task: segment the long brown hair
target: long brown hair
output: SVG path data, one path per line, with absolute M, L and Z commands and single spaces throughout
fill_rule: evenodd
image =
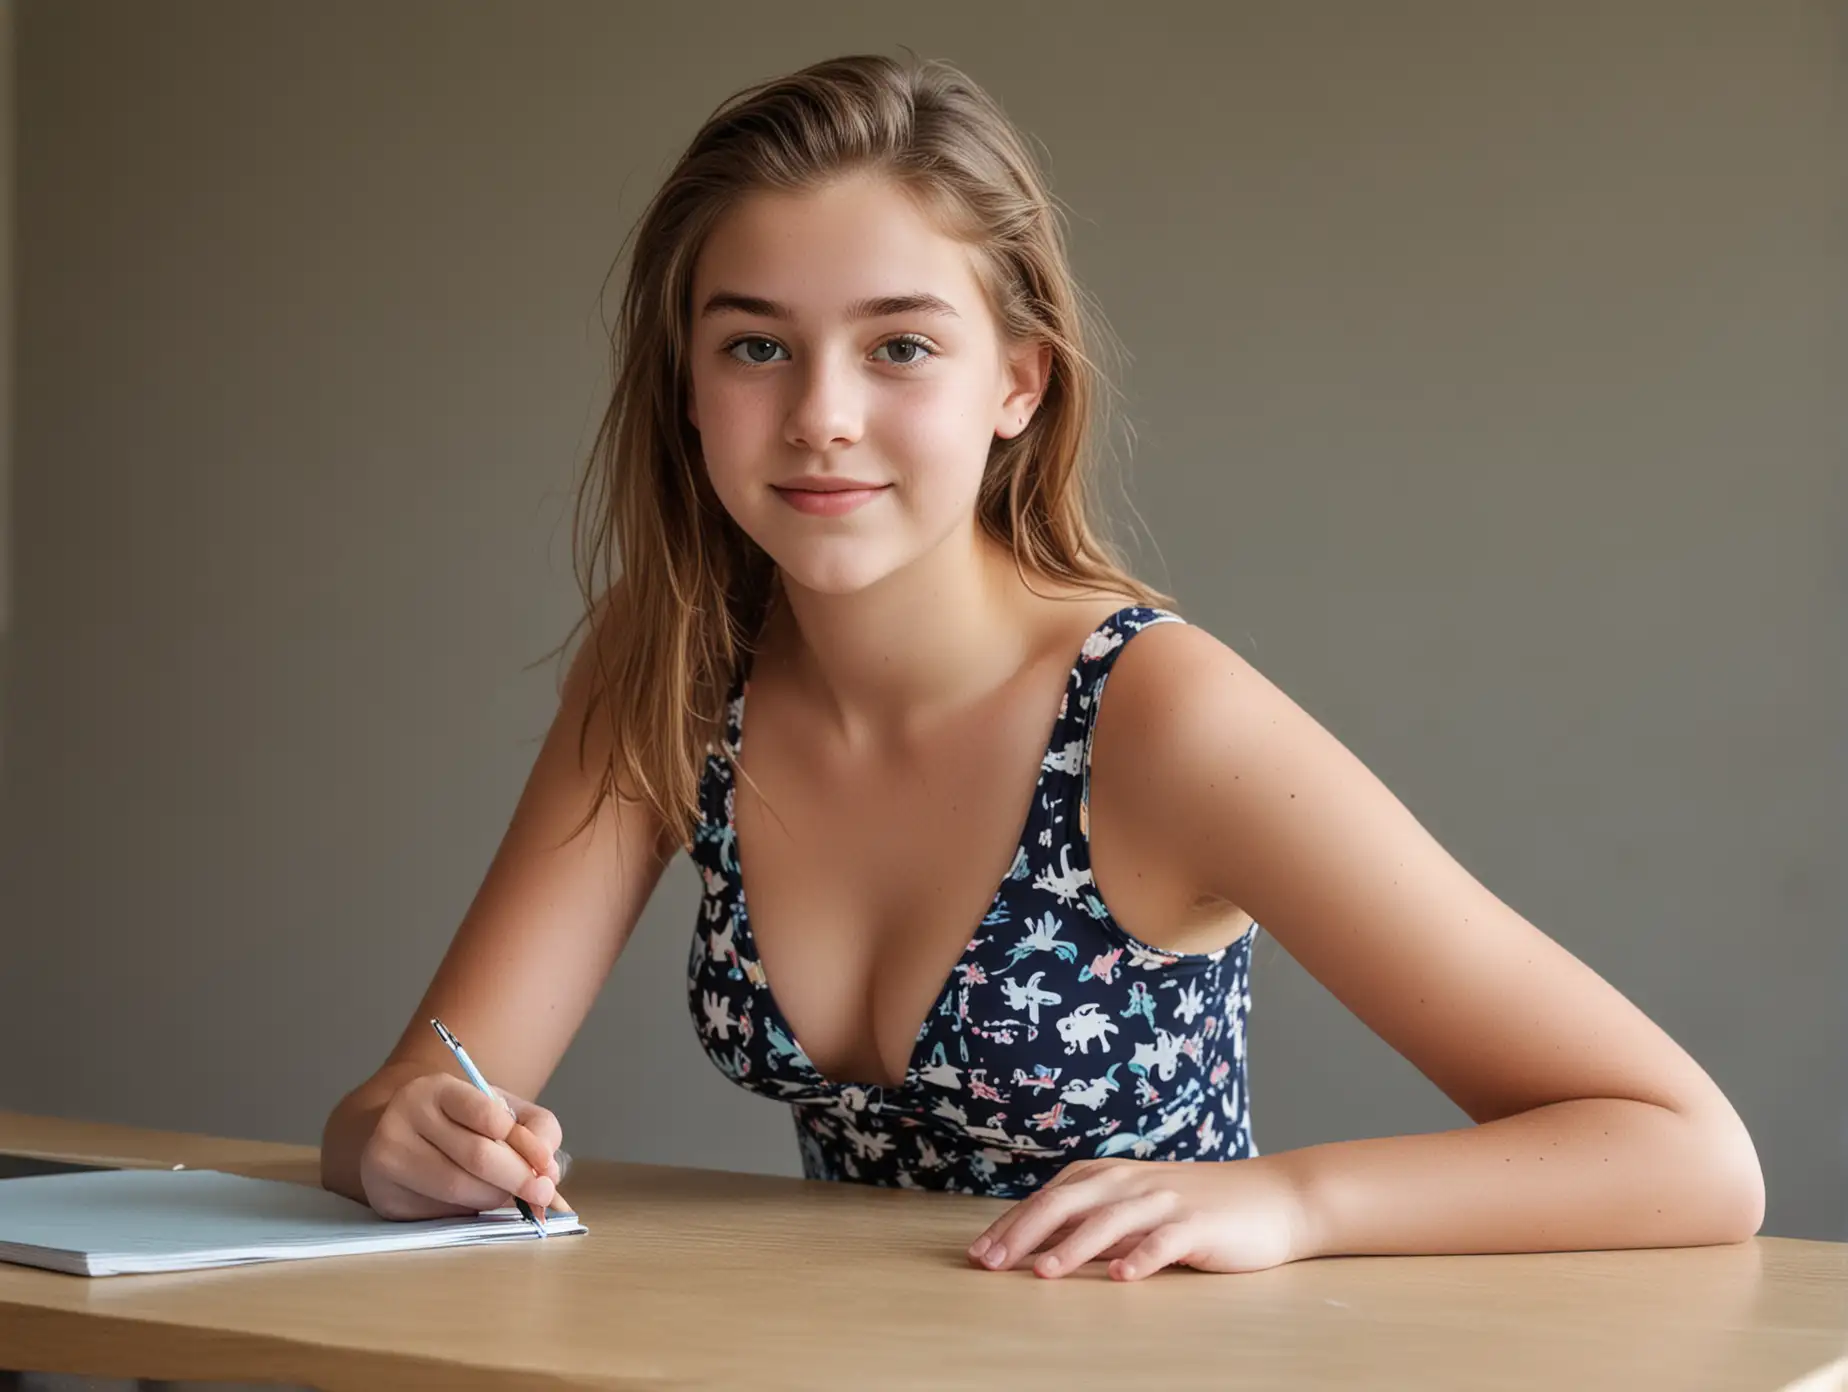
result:
M 947 63 L 852 54 L 734 93 L 710 115 L 640 217 L 618 320 L 611 335 L 616 381 L 577 494 L 573 534 L 574 571 L 582 597 L 594 672 L 580 736 L 580 759 L 594 718 L 607 722 L 611 752 L 583 828 L 616 793 L 650 807 L 684 846 L 697 824 L 699 771 L 714 745 L 737 664 L 752 650 L 777 585 L 772 561 L 728 516 L 706 478 L 698 435 L 686 417 L 691 288 L 697 256 L 716 222 L 752 191 L 809 192 L 848 175 L 876 173 L 907 193 L 944 232 L 969 246 L 992 311 L 1009 341 L 1049 344 L 1053 363 L 1041 402 L 1026 430 L 992 445 L 977 503 L 980 527 L 1012 551 L 1021 574 L 1165 605 L 1167 598 L 1133 578 L 1087 518 L 1086 488 L 1105 411 L 1106 381 L 1086 351 L 1102 329 L 1071 273 L 1059 211 L 1025 140 L 994 100 L 966 75 Z M 620 557 L 620 577 L 612 575 L 612 545 Z

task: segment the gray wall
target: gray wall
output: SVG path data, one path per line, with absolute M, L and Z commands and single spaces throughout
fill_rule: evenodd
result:
M 14 0 L 0 0 L 0 770 L 4 767 L 6 743 L 9 639 L 12 604 L 11 510 L 13 430 L 12 418 L 14 294 L 13 283 L 15 104 L 14 59 Z
M 1477 876 L 1639 1002 L 1713 1073 L 1751 1123 L 1769 1173 L 1769 1233 L 1845 1238 L 1844 656 L 1842 75 L 1835 15 L 1797 3 L 1179 7 L 949 3 L 926 6 L 27 2 L 20 9 L 13 687 L 7 698 L 0 1107 L 304 1141 L 401 1028 L 485 869 L 554 705 L 555 669 L 538 661 L 572 618 L 566 502 L 607 388 L 599 285 L 631 220 L 705 112 L 737 86 L 836 52 L 909 46 L 966 65 L 1049 147 L 1056 188 L 1075 210 L 1076 263 L 1127 344 L 1142 568 L 1347 742 Z M 675 867 L 546 1095 L 579 1153 L 797 1173 L 787 1113 L 730 1087 L 699 1054 L 681 992 L 696 878 Z M 1261 1147 L 1455 1125 L 1461 1115 L 1270 944 L 1260 951 L 1251 1066 Z

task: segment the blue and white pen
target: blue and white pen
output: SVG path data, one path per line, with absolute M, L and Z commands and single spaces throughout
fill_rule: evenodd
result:
M 510 1115 L 515 1115 L 510 1105 L 492 1089 L 459 1041 L 438 1019 L 432 1018 L 431 1024 L 447 1047 L 451 1050 L 470 1081 L 483 1093 L 500 1102 Z M 527 1202 L 515 1195 L 515 1204 L 520 1214 L 532 1224 L 541 1238 L 548 1236 L 544 1221 L 536 1216 Z

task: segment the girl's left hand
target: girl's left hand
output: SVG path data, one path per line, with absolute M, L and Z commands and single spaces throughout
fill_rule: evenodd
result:
M 1141 1279 L 1172 1264 L 1217 1272 L 1253 1272 L 1313 1255 L 1307 1236 L 1308 1224 L 1300 1192 L 1272 1169 L 1255 1161 L 1156 1162 L 1114 1157 L 1072 1162 L 1036 1193 L 1004 1212 L 968 1249 L 975 1264 L 996 1270 L 1012 1269 L 1030 1261 L 1037 1275 L 1062 1277 L 1097 1257 L 1114 1258 L 1108 1269 L 1113 1280 Z

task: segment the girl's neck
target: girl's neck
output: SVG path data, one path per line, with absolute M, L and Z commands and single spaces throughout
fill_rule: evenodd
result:
M 972 535 L 954 537 L 908 567 L 863 590 L 849 595 L 822 594 L 782 582 L 780 599 L 767 624 L 762 647 L 850 746 L 902 745 L 928 730 L 939 718 L 972 703 L 1012 678 L 1035 651 L 1035 607 L 1043 602 L 1025 586 L 1008 550 L 975 529 Z

